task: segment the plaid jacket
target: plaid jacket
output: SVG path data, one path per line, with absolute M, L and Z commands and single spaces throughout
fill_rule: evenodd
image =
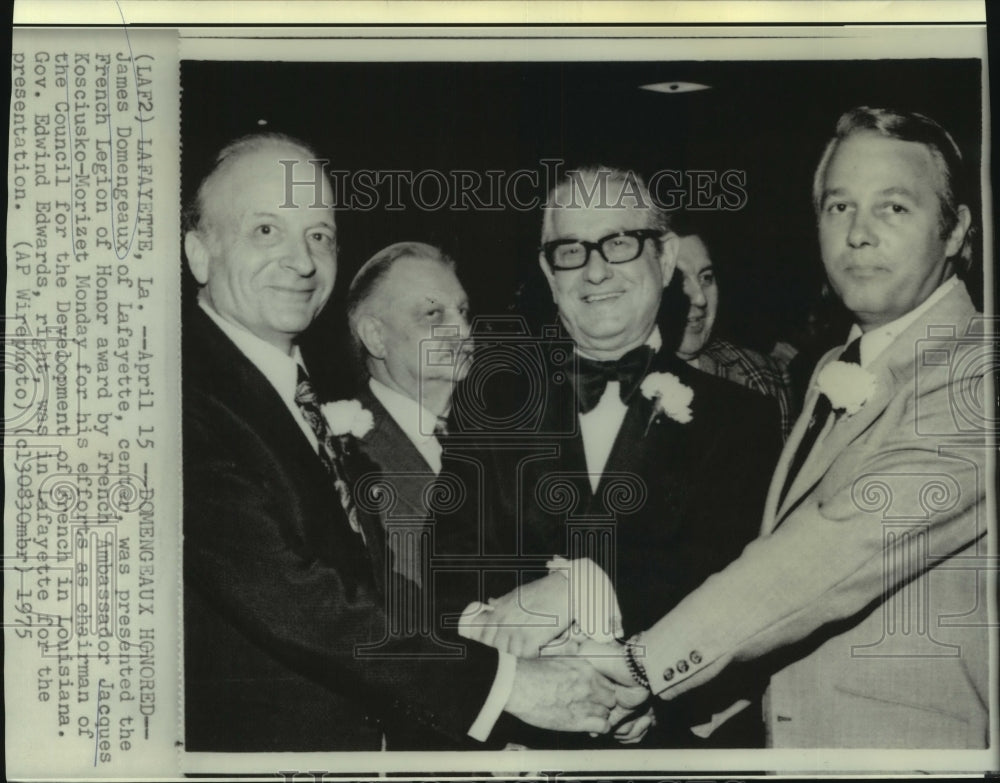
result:
M 793 409 L 790 377 L 786 368 L 773 358 L 747 348 L 739 347 L 725 340 L 713 338 L 698 357 L 698 369 L 729 380 L 773 398 L 778 402 L 783 439 L 787 439 L 796 415 Z

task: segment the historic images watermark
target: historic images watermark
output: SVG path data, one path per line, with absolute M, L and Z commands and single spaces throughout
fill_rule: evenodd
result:
M 589 187 L 578 169 L 568 169 L 562 159 L 541 159 L 537 169 L 493 170 L 452 169 L 448 170 L 360 169 L 351 171 L 331 168 L 329 159 L 314 159 L 312 176 L 299 179 L 294 170 L 297 160 L 281 160 L 285 175 L 285 208 L 293 208 L 307 198 L 313 208 L 330 207 L 360 211 L 380 210 L 401 211 L 410 208 L 431 212 L 446 209 L 457 211 L 535 211 L 547 204 L 547 196 L 565 176 L 570 186 L 550 206 L 572 208 L 658 207 L 667 211 L 679 209 L 733 211 L 741 210 L 748 202 L 747 175 L 743 170 L 689 170 L 663 169 L 653 172 L 646 183 L 651 204 L 643 192 L 639 179 L 630 171 L 625 186 L 607 191 L 607 171 L 598 174 Z M 332 203 L 324 203 L 323 181 L 327 177 L 332 185 Z

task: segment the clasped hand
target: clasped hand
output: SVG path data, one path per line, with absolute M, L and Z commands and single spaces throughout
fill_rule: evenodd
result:
M 552 643 L 569 629 L 573 619 L 571 605 L 569 580 L 561 573 L 551 573 L 541 579 L 522 585 L 504 596 L 490 599 L 488 605 L 478 604 L 478 613 L 464 619 L 460 626 L 460 633 L 466 637 L 523 658 L 537 658 L 542 648 Z
M 614 737 L 621 743 L 637 743 L 653 724 L 652 708 L 642 710 L 649 697 L 649 692 L 633 680 L 628 670 L 621 645 L 614 643 L 601 644 L 582 634 L 574 621 L 569 580 L 562 573 L 552 573 L 479 607 L 480 612 L 465 618 L 461 626 L 462 635 L 519 657 L 518 672 L 507 710 L 526 722 L 543 728 L 566 731 L 587 731 L 593 734 L 615 732 Z M 532 661 L 542 655 L 545 661 Z
M 607 678 L 586 658 L 575 657 L 517 658 L 514 684 L 505 709 L 525 722 L 541 728 L 559 731 L 589 732 L 594 735 L 615 731 L 615 737 L 621 742 L 638 742 L 652 723 L 651 713 L 633 715 L 648 700 L 649 692 L 641 686 L 619 684 Z

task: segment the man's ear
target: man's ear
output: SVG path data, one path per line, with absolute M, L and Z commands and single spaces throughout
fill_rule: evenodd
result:
M 668 285 L 672 279 L 676 267 L 680 241 L 679 237 L 672 232 L 668 231 L 660 237 L 661 251 L 659 259 L 660 263 L 664 286 Z
M 186 233 L 184 239 L 184 247 L 191 273 L 199 284 L 203 286 L 208 282 L 211 255 L 200 233 L 194 229 Z
M 373 357 L 379 359 L 384 359 L 386 354 L 384 341 L 382 333 L 382 324 L 378 318 L 369 314 L 364 314 L 359 317 L 356 326 L 358 337 L 369 354 Z
M 963 204 L 958 206 L 956 211 L 957 217 L 956 224 L 949 235 L 946 244 L 946 258 L 951 258 L 959 253 L 965 240 L 971 224 L 971 213 L 969 208 Z

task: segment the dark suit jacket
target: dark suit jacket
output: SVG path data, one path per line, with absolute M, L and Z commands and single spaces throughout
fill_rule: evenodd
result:
M 453 513 L 439 514 L 436 535 L 442 552 L 480 558 L 488 571 L 481 584 L 474 573 L 436 575 L 455 611 L 467 600 L 502 595 L 516 584 L 514 557 L 520 560 L 521 582 L 543 575 L 547 556 L 591 557 L 610 574 L 622 612 L 626 635 L 647 628 L 709 576 L 731 562 L 758 533 L 768 483 L 782 443 L 777 410 L 772 400 L 692 368 L 663 350 L 654 359 L 651 372 L 671 372 L 694 391 L 691 422 L 682 424 L 662 414 L 651 421 L 654 403 L 637 392 L 632 398 L 596 492 L 590 488 L 570 374 L 550 365 L 539 383 L 522 383 L 523 394 L 544 395 L 543 411 L 533 435 L 488 438 L 467 434 L 450 439 L 442 474 L 453 473 L 468 491 Z M 672 712 L 684 730 L 729 703 L 715 704 L 703 693 L 703 702 L 688 709 L 674 704 Z M 527 404 L 506 388 L 498 405 L 509 411 L 524 410 Z M 503 420 L 503 412 L 484 419 Z
M 372 392 L 366 381 L 356 396 L 363 407 L 371 412 L 373 417 L 373 427 L 359 442 L 360 449 L 379 470 L 382 479 L 391 491 L 389 495 L 376 497 L 371 509 L 378 514 L 383 526 L 389 525 L 388 545 L 396 572 L 420 585 L 423 581 L 429 549 L 426 537 L 430 527 L 426 524 L 428 513 L 424 498 L 430 484 L 434 482 L 436 474 L 394 419 Z
M 204 313 L 196 308 L 185 317 L 183 395 L 186 747 L 193 751 L 298 751 L 379 749 L 382 720 L 425 726 L 460 746 L 489 692 L 496 669 L 496 652 L 479 645 L 467 644 L 463 659 L 440 659 L 440 649 L 418 635 L 387 639 L 387 606 L 405 612 L 418 591 L 406 580 L 392 580 L 388 597 L 375 579 L 384 545 L 377 535 L 378 525 L 365 524 L 371 549 L 349 528 L 328 474 L 274 388 Z M 358 646 L 375 644 L 374 652 L 395 657 L 364 656 Z
M 373 415 L 373 427 L 359 442 L 359 448 L 377 471 L 375 475 L 364 476 L 357 486 L 361 490 L 357 495 L 361 504 L 370 503 L 370 510 L 377 515 L 386 534 L 386 555 L 393 573 L 388 575 L 389 580 L 404 578 L 420 585 L 429 580 L 431 541 L 431 529 L 425 497 L 436 478 L 436 474 L 393 417 L 371 391 L 366 379 L 354 397 Z M 386 731 L 387 750 L 447 750 L 455 745 L 447 738 L 418 726 L 392 726 Z M 425 601 L 409 619 L 411 627 L 431 621 L 433 609 L 429 603 L 430 596 L 425 592 Z

